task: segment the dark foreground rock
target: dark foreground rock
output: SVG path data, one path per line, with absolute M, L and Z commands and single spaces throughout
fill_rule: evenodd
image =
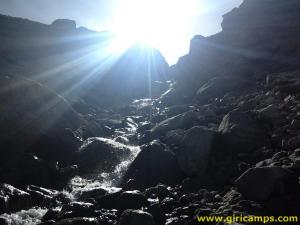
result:
M 155 223 L 153 217 L 149 213 L 141 211 L 142 210 L 127 210 L 122 213 L 119 223 L 121 225 L 137 225 L 141 224 L 150 225 L 155 225 Z
M 148 145 L 142 146 L 141 151 L 136 158 L 129 167 L 126 173 L 123 178 L 122 185 L 126 188 L 133 189 L 137 188 L 139 189 L 154 186 L 159 183 L 165 183 L 163 184 L 173 185 L 180 182 L 183 178 L 183 175 L 180 169 L 174 153 L 168 149 L 161 142 L 155 141 Z
M 181 170 L 185 173 L 189 175 L 195 175 L 199 174 L 204 173 L 207 168 L 208 161 L 212 151 L 215 140 L 216 132 L 205 128 L 199 127 L 194 127 L 188 130 L 187 130 L 182 140 L 181 144 L 176 152 L 176 157 L 180 166 Z
M 286 169 L 279 167 L 263 167 L 259 168 L 253 168 L 247 171 L 240 177 L 236 180 L 236 184 L 239 191 L 246 197 L 251 200 L 260 202 L 265 201 L 269 199 L 273 196 L 278 196 L 283 195 L 286 193 L 290 193 L 298 187 L 299 189 L 299 184 L 298 177 L 290 171 Z

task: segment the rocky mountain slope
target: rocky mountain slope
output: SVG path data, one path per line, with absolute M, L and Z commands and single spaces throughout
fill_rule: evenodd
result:
M 296 0 L 245 0 L 240 7 L 233 10 L 224 16 L 222 32 L 210 37 L 197 36 L 191 40 L 190 53 L 180 59 L 178 63 L 170 68 L 162 67 L 161 71 L 167 70 L 170 88 L 158 98 L 136 100 L 128 104 L 106 107 L 95 105 L 98 95 L 92 87 L 85 95 L 73 93 L 79 100 L 73 104 L 45 86 L 34 81 L 10 73 L 0 78 L 1 150 L 0 189 L 0 224 L 47 224 L 63 225 L 67 224 L 142 225 L 166 225 L 199 224 L 195 216 L 218 215 L 296 216 L 300 214 L 300 194 L 299 190 L 300 164 L 300 116 L 299 112 L 300 88 L 300 71 L 298 62 L 300 54 L 299 28 L 300 2 Z M 119 70 L 115 69 L 113 80 L 118 81 Z M 68 30 L 75 26 L 68 22 Z M 126 96 L 128 101 L 137 96 Z M 210 224 L 227 224 L 223 221 Z M 13 61 L 12 68 L 18 68 Z

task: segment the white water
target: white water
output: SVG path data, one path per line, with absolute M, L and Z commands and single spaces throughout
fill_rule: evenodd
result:
M 37 224 L 41 222 L 41 218 L 44 216 L 47 211 L 47 209 L 41 208 L 31 208 L 33 209 L 26 210 L 22 210 L 22 211 L 11 214 L 2 214 L 0 217 L 6 219 L 7 223 L 10 225 L 32 225 Z

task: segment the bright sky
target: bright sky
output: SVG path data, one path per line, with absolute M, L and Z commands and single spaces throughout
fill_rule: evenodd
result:
M 91 29 L 99 31 L 110 30 L 118 33 L 124 36 L 124 40 L 129 41 L 143 41 L 154 46 L 160 50 L 170 64 L 175 64 L 179 57 L 187 53 L 189 48 L 190 39 L 197 34 L 207 36 L 219 32 L 221 29 L 222 15 L 241 4 L 242 0 L 219 0 L 215 1 L 209 0 L 0 0 L 0 14 L 4 14 L 13 16 L 26 18 L 48 24 L 59 18 L 66 18 L 76 20 L 78 26 L 84 26 Z

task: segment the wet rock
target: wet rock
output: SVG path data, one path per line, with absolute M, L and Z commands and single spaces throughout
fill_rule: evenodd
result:
M 52 209 L 49 209 L 42 218 L 41 220 L 44 222 L 49 221 L 54 221 L 58 218 L 60 211 L 60 209 L 56 208 Z
M 179 163 L 181 170 L 188 175 L 195 175 L 204 172 L 207 166 L 209 157 L 213 148 L 214 140 L 216 133 L 213 131 L 205 128 L 199 127 L 193 127 L 187 131 L 183 138 L 182 143 L 179 148 L 176 152 L 176 157 Z
M 95 206 L 94 205 L 90 203 L 78 202 L 74 202 L 70 203 L 63 205 L 61 210 L 59 214 L 58 213 L 58 218 L 59 220 L 67 218 L 82 217 L 93 217 L 94 215 Z
M 83 217 L 81 218 L 73 218 L 65 219 L 55 223 L 54 225 L 100 225 L 97 220 L 96 218 L 89 218 Z
M 120 218 L 119 225 L 141 225 L 139 224 L 148 225 L 155 225 L 154 219 L 153 219 L 152 215 L 146 212 L 139 210 L 125 210 L 122 214 Z
M 10 213 L 18 211 L 25 209 L 29 209 L 32 206 L 31 199 L 30 195 L 28 193 L 13 187 L 13 186 L 6 184 L 1 183 L 3 184 L 0 184 L 0 214 L 5 213 Z
M 114 141 L 109 139 L 101 138 L 88 138 L 84 143 L 76 154 L 76 156 L 80 171 L 83 173 L 91 172 L 95 170 L 99 173 L 102 171 L 111 172 L 118 163 L 122 161 L 125 157 L 129 155 L 131 151 L 130 148 L 123 144 Z
M 55 207 L 56 206 L 60 206 L 64 204 L 68 204 L 72 202 L 74 200 L 72 195 L 69 193 L 65 191 L 64 191 L 57 193 L 51 200 L 51 205 Z
M 181 181 L 183 176 L 176 159 L 174 153 L 169 150 L 159 142 L 154 141 L 150 144 L 141 147 L 141 151 L 136 158 L 129 167 L 126 173 L 122 179 L 122 185 L 125 185 L 131 178 L 134 182 L 132 188 L 143 189 L 149 187 L 154 186 L 160 182 L 169 185 L 173 185 Z
M 253 168 L 248 170 L 236 180 L 236 184 L 238 189 L 244 196 L 250 200 L 261 202 L 262 201 L 268 200 L 271 196 L 275 196 L 282 195 L 285 193 L 287 193 L 296 187 L 297 187 L 298 177 L 290 171 L 286 169 L 279 167 L 263 167 L 259 168 Z
M 93 188 L 95 189 L 85 190 L 80 193 L 79 194 L 78 199 L 82 201 L 83 201 L 93 198 L 91 199 L 99 198 L 107 194 L 108 193 L 107 190 L 100 188 Z
M 251 114 L 243 112 L 239 110 L 233 110 L 224 117 L 218 129 L 221 134 L 222 145 L 221 143 L 220 145 L 225 151 L 244 153 L 255 149 L 263 144 L 265 140 L 267 135 L 265 130 L 261 126 L 253 117 Z
M 57 195 L 57 191 L 44 188 L 33 185 L 28 185 L 25 191 L 30 194 L 33 207 L 34 206 L 44 206 L 49 207 L 51 202 L 52 196 L 53 198 L 56 193 Z
M 156 185 L 158 186 L 148 188 L 145 190 L 145 194 L 147 198 L 152 198 L 154 199 L 158 197 L 161 201 L 162 200 L 167 197 L 171 196 L 171 193 L 168 186 L 161 184 Z

